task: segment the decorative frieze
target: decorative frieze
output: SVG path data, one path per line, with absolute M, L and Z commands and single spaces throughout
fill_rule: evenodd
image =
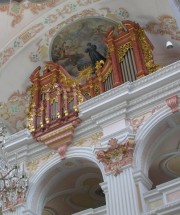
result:
M 72 145 L 74 146 L 85 147 L 100 146 L 101 146 L 100 140 L 99 139 L 103 136 L 103 132 L 99 131 L 101 132 L 97 132 L 89 136 L 84 137 L 80 139 L 76 142 L 74 142 L 76 143 Z
M 53 157 L 54 153 L 55 152 L 48 152 L 48 153 L 38 158 L 31 160 L 28 162 L 27 163 L 27 167 L 28 173 L 30 177 L 35 173 L 37 169 L 47 161 Z

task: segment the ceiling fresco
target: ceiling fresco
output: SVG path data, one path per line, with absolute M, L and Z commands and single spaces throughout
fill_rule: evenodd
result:
M 129 14 L 126 9 L 122 8 L 118 8 L 115 10 L 111 10 L 111 9 L 107 7 L 102 7 L 104 8 L 99 8 L 99 10 L 97 10 L 93 8 L 91 8 L 87 10 L 83 10 L 82 12 L 72 16 L 64 21 L 60 23 L 56 26 L 47 30 L 46 34 L 41 39 L 40 38 L 36 44 L 37 48 L 36 50 L 30 53 L 29 58 L 31 62 L 45 61 L 49 61 L 49 49 L 51 40 L 53 39 L 57 33 L 63 30 L 64 26 L 69 25 L 73 22 L 75 22 L 82 18 L 82 17 L 85 19 L 89 17 L 97 17 L 97 15 L 100 19 L 105 18 L 112 19 L 118 23 L 119 23 L 120 20 L 124 20 L 129 18 Z M 50 19 L 53 17 L 51 16 L 48 17 L 46 19 L 50 20 L 49 23 L 53 23 L 55 21 Z
M 103 38 L 108 30 L 113 26 L 117 27 L 116 23 L 106 19 L 98 18 L 87 18 L 74 23 L 68 26 L 58 33 L 55 37 L 53 41 L 51 51 L 51 55 L 53 62 L 63 66 L 69 73 L 69 74 L 75 78 L 77 77 L 79 72 L 89 66 L 95 67 L 95 62 L 101 60 L 105 61 L 106 57 L 106 47 L 103 43 Z
M 175 18 L 172 17 L 167 15 L 163 15 L 158 18 L 159 22 L 148 22 L 144 28 L 147 32 L 149 32 L 153 34 L 160 35 L 167 35 L 171 36 L 171 38 L 175 40 L 179 40 L 180 42 L 180 30 L 178 28 Z
M 105 16 L 109 14 L 109 8 L 103 8 L 98 10 L 94 9 L 89 9 L 83 10 L 75 15 L 72 15 L 86 5 L 87 6 L 93 6 L 94 1 L 98 1 L 97 0 L 85 1 L 85 2 L 82 0 L 78 0 L 74 2 L 73 6 L 73 8 L 71 3 L 64 4 L 64 6 L 60 8 L 56 8 L 50 11 L 50 13 L 47 13 L 46 16 L 40 17 L 36 23 L 29 26 L 29 28 L 23 31 L 9 43 L 8 44 L 0 53 L 0 67 L 1 67 L 9 61 L 17 52 L 18 51 L 22 50 L 34 37 L 40 36 L 41 32 L 46 29 L 47 33 L 44 35 L 48 35 L 48 39 L 54 35 L 54 33 L 55 33 L 66 25 L 73 22 L 82 17 L 93 16 Z M 66 19 L 60 23 L 59 23 L 58 19 Z M 56 22 L 57 24 L 56 26 L 52 28 L 52 24 L 54 25 Z
M 50 0 L 27 0 L 34 3 L 40 3 L 38 4 L 43 3 L 48 1 Z M 11 1 L 9 0 L 0 0 L 0 4 L 5 4 L 3 3 L 10 4 Z M 20 2 L 22 2 L 21 0 Z M 18 2 L 18 1 L 17 0 L 17 2 Z
M 13 93 L 6 103 L 0 102 L 0 118 L 4 120 L 5 121 L 7 126 L 10 130 L 13 133 L 17 132 L 26 128 L 26 116 L 28 112 L 28 107 L 30 95 L 29 91 L 28 90 L 22 93 L 21 93 L 18 91 L 14 93 Z
M 0 4 L 2 4 L 7 3 L 5 4 L 10 3 L 10 0 L 0 0 Z
M 32 14 L 36 15 L 42 11 L 46 9 L 55 7 L 58 4 L 62 3 L 65 0 L 36 0 L 22 1 L 21 3 L 15 2 L 17 1 L 12 1 L 10 5 L 10 0 L 0 0 L 0 12 L 5 12 L 8 16 L 12 17 L 11 26 L 13 28 L 22 21 L 27 10 L 31 11 Z

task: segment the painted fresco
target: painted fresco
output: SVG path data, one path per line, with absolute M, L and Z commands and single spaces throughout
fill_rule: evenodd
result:
M 10 0 L 0 0 L 0 12 L 5 12 L 13 19 L 9 19 L 11 20 L 11 27 L 13 27 L 13 28 L 23 20 L 24 16 L 28 9 L 32 14 L 36 15 L 38 14 L 45 9 L 50 8 L 52 8 L 66 0 L 30 0 L 28 1 L 22 0 L 11 1 L 11 6 L 10 4 Z M 46 21 L 47 23 L 47 20 Z
M 37 3 L 42 3 L 47 1 L 49 0 L 29 0 L 30 2 Z M 0 0 L 0 4 L 7 3 L 9 4 L 10 2 L 10 0 Z M 18 2 L 18 1 L 17 0 L 17 2 Z M 20 2 L 21 2 L 21 1 L 20 0 Z
M 81 71 L 90 65 L 93 69 L 95 66 L 95 62 L 101 60 L 106 60 L 107 50 L 106 46 L 103 43 L 103 38 L 108 30 L 113 26 L 117 27 L 117 24 L 114 22 L 106 19 L 98 18 L 86 18 L 88 19 L 81 20 L 68 26 L 58 33 L 55 37 L 52 43 L 51 55 L 53 62 L 57 63 L 65 68 L 69 73 L 69 74 L 75 78 L 77 78 L 80 71 Z
M 146 31 L 152 33 L 150 34 L 163 35 L 169 35 L 171 38 L 172 39 L 180 41 L 180 32 L 177 25 L 175 18 L 167 15 L 163 15 L 158 18 L 158 22 L 152 21 L 147 23 L 145 27 L 144 28 Z
M 19 91 L 15 92 L 11 95 L 6 103 L 4 103 L 0 102 L 0 118 L 4 120 L 2 121 L 5 121 L 7 126 L 10 130 L 13 133 L 17 132 L 26 128 L 26 117 L 28 112 L 29 106 L 30 93 L 29 88 L 24 92 L 20 93 Z
M 10 3 L 10 1 L 8 0 L 0 0 L 0 4 L 6 3 Z

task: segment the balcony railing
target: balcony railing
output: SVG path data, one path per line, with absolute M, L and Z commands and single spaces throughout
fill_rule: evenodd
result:
M 147 212 L 143 214 L 145 215 L 154 214 L 159 214 L 160 212 L 164 214 L 171 214 L 170 212 L 174 212 L 173 214 L 180 214 L 180 178 L 176 178 L 178 179 L 175 179 L 157 186 L 156 189 L 150 191 L 144 194 L 144 198 L 146 206 L 146 208 Z

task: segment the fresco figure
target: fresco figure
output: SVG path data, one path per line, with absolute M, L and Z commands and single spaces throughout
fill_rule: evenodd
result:
M 89 43 L 87 43 L 87 47 L 85 51 L 87 53 L 89 53 L 89 56 L 91 60 L 91 62 L 94 68 L 96 66 L 96 62 L 101 60 L 105 61 L 107 59 L 96 50 L 97 48 L 97 46 L 93 44 Z

